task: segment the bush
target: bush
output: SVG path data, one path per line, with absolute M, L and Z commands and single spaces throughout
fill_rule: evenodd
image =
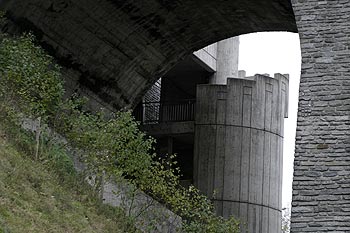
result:
M 51 130 L 61 133 L 73 147 L 77 148 L 82 152 L 84 161 L 89 171 L 98 177 L 106 176 L 113 177 L 125 177 L 136 187 L 147 193 L 183 218 L 183 232 L 239 232 L 238 222 L 232 218 L 226 220 L 220 217 L 215 216 L 212 203 L 194 187 L 184 188 L 179 185 L 179 174 L 175 163 L 170 160 L 165 161 L 156 159 L 153 148 L 155 141 L 140 131 L 130 112 L 119 112 L 112 116 L 96 115 L 82 111 L 80 105 L 84 102 L 75 98 L 67 100 L 62 100 L 64 90 L 60 76 L 59 69 L 51 57 L 45 54 L 41 48 L 35 45 L 33 36 L 29 34 L 14 38 L 2 34 L 0 46 L 0 109 L 4 117 L 10 122 L 20 125 L 25 116 L 34 120 L 38 118 L 40 123 L 36 131 L 45 131 L 47 136 L 46 140 L 40 140 L 41 134 L 36 133 L 36 150 L 38 151 L 40 141 L 50 142 L 50 133 L 45 125 L 50 125 Z M 52 144 L 52 150 L 56 150 L 53 157 L 45 158 L 58 164 L 65 172 L 72 173 L 72 166 L 65 156 Z
M 28 117 L 36 118 L 39 117 L 52 116 L 57 109 L 62 98 L 63 92 L 63 87 L 59 72 L 58 66 L 52 62 L 52 58 L 44 53 L 42 49 L 33 43 L 34 37 L 30 34 L 26 34 L 16 38 L 12 38 L 5 35 L 1 35 L 0 52 L 0 97 L 7 107 L 13 108 L 11 110 L 23 113 Z
M 130 112 L 118 112 L 114 118 L 107 120 L 101 115 L 82 114 L 75 110 L 74 117 L 69 117 L 69 131 L 66 135 L 74 145 L 84 151 L 84 161 L 88 165 L 89 170 L 101 177 L 105 175 L 110 177 L 117 176 L 122 176 L 128 178 L 130 182 L 160 202 L 164 204 L 175 213 L 182 217 L 184 223 L 183 230 L 187 232 L 238 232 L 239 223 L 233 218 L 226 220 L 220 217 L 215 216 L 212 203 L 195 188 L 191 186 L 187 189 L 179 185 L 179 171 L 176 167 L 175 163 L 170 161 L 174 158 L 172 157 L 168 160 L 155 160 L 155 154 L 150 152 L 153 148 L 154 139 L 147 137 L 144 133 L 140 131 Z

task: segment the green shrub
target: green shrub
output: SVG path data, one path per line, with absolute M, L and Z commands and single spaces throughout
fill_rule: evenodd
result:
M 53 62 L 52 58 L 44 53 L 42 49 L 34 44 L 34 37 L 30 33 L 14 38 L 1 34 L 0 39 L 0 108 L 2 116 L 10 123 L 20 125 L 24 117 L 29 117 L 33 119 L 42 119 L 38 129 L 45 131 L 47 124 L 54 131 L 63 135 L 73 147 L 80 150 L 89 171 L 98 177 L 106 176 L 113 177 L 125 177 L 136 187 L 147 193 L 157 200 L 164 204 L 183 219 L 183 232 L 239 232 L 239 223 L 233 218 L 226 220 L 220 217 L 215 216 L 212 203 L 193 186 L 187 189 L 180 186 L 179 181 L 179 173 L 175 163 L 170 160 L 157 160 L 153 148 L 155 141 L 140 131 L 130 112 L 119 112 L 111 117 L 100 114 L 96 115 L 82 111 L 80 107 L 82 101 L 75 98 L 67 100 L 62 100 L 64 90 L 58 68 Z M 46 143 L 51 146 L 51 153 L 41 153 L 47 155 L 42 160 L 51 162 L 59 168 L 61 174 L 68 173 L 74 173 L 71 161 L 61 149 L 55 145 L 50 137 L 48 130 L 42 143 Z M 26 144 L 36 145 L 38 151 L 40 139 L 37 137 L 36 141 L 25 139 Z
M 52 116 L 59 106 L 63 93 L 63 87 L 58 67 L 52 62 L 52 58 L 44 53 L 42 49 L 33 43 L 34 38 L 30 33 L 16 38 L 14 38 L 4 35 L 1 36 L 0 47 L 0 98 L 6 103 L 7 107 L 16 108 L 18 109 L 12 109 L 22 113 L 29 117 L 35 118 L 39 117 Z
M 116 113 L 114 117 L 107 120 L 105 115 L 95 115 L 87 113 L 83 113 L 74 107 L 68 111 L 64 111 L 67 115 L 61 119 L 65 119 L 65 124 L 69 130 L 64 131 L 64 133 L 73 146 L 78 148 L 82 151 L 84 162 L 92 173 L 100 177 L 104 176 L 113 177 L 126 177 L 134 185 L 147 193 L 157 200 L 164 204 L 174 212 L 182 217 L 184 223 L 183 230 L 187 232 L 238 232 L 239 226 L 239 222 L 232 218 L 226 220 L 221 217 L 215 216 L 212 203 L 193 186 L 187 189 L 179 185 L 180 176 L 172 157 L 166 160 L 155 160 L 156 156 L 153 152 L 154 139 L 145 135 L 146 134 L 139 130 L 138 124 L 133 118 L 130 111 Z M 76 106 L 73 99 L 70 106 Z

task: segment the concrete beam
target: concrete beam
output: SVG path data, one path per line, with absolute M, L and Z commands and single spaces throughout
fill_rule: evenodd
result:
M 155 137 L 161 136 L 172 135 L 189 134 L 193 134 L 194 132 L 194 121 L 189 121 L 185 122 L 167 122 L 156 124 L 151 124 L 141 125 L 141 129 L 151 135 Z

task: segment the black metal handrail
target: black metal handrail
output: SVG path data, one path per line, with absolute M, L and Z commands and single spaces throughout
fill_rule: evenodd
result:
M 137 107 L 134 111 L 134 115 L 137 121 L 139 121 L 143 124 L 156 124 L 164 122 L 176 122 L 189 121 L 193 121 L 195 116 L 195 99 L 186 99 L 184 100 L 173 101 L 161 102 L 163 101 L 157 102 L 144 102 Z

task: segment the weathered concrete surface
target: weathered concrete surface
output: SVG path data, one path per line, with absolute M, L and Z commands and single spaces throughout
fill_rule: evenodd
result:
M 184 122 L 165 122 L 157 124 L 148 124 L 142 125 L 140 126 L 141 130 L 142 130 L 155 137 L 162 136 L 172 135 L 177 134 L 193 134 L 194 132 L 194 121 L 186 121 Z
M 228 39 L 220 41 L 217 44 L 217 66 L 216 64 L 217 70 L 216 72 L 213 76 L 210 81 L 211 84 L 227 84 L 227 78 L 229 77 L 233 78 L 231 77 L 237 78 L 238 76 L 238 69 L 239 47 L 239 37 L 233 37 Z
M 207 70 L 216 73 L 210 78 L 209 82 L 212 84 L 227 84 L 227 77 L 238 77 L 238 69 L 239 47 L 239 37 L 233 37 L 218 42 L 208 46 L 198 51 L 194 52 L 194 59 L 198 60 L 198 64 L 203 64 L 202 66 Z
M 42 45 L 65 66 L 79 72 L 79 84 L 90 89 L 104 101 L 118 108 L 132 105 L 139 100 L 147 88 L 186 55 L 215 42 L 227 38 L 247 33 L 261 31 L 297 31 L 293 13 L 289 0 L 236 0 L 232 1 L 222 0 L 213 1 L 179 0 L 175 1 L 163 0 L 150 0 L 144 1 L 122 0 L 8 0 L 7 9 L 12 22 L 26 30 L 31 30 L 35 33 Z M 12 31 L 13 27 L 9 24 L 4 28 Z
M 204 67 L 210 72 L 216 72 L 217 70 L 217 43 L 215 43 L 208 46 L 193 53 L 194 55 L 194 59 L 197 59 L 199 63 L 204 63 L 203 66 Z
M 251 32 L 277 30 L 296 31 L 292 9 L 288 0 L 257 0 L 213 1 L 177 0 L 122 1 L 102 0 L 9 0 L 8 5 L 8 14 L 16 25 L 28 30 L 33 30 L 39 40 L 77 79 L 82 86 L 94 93 L 101 99 L 117 108 L 134 104 L 149 86 L 183 57 L 202 47 L 225 38 Z M 300 34 L 303 58 L 296 148 L 295 171 L 292 219 L 292 232 L 350 232 L 349 150 L 350 108 L 348 101 L 350 97 L 350 61 L 349 40 L 350 2 L 346 0 L 323 1 L 309 0 L 291 0 L 294 10 Z M 15 28 L 10 22 L 4 29 L 10 31 Z
M 200 190 L 213 200 L 217 213 L 225 217 L 233 215 L 242 221 L 242 232 L 261 233 L 279 233 L 281 229 L 281 204 L 283 133 L 283 122 L 287 112 L 288 92 L 288 78 L 277 74 L 274 78 L 258 75 L 250 79 L 228 79 L 228 85 L 199 85 L 197 91 L 197 98 L 195 128 L 194 171 L 194 183 Z
M 350 124 L 350 1 L 340 1 L 292 0 L 301 41 L 302 59 L 302 67 L 299 100 L 299 107 L 294 170 L 292 214 L 291 231 L 296 233 L 309 232 L 336 232 L 341 233 L 350 232 Z
M 137 190 L 131 185 L 127 181 L 119 179 L 117 182 L 111 181 L 105 181 L 102 190 L 103 191 L 101 197 L 104 203 L 113 206 L 121 207 L 125 211 L 127 216 L 134 218 L 136 227 L 143 232 L 166 233 L 176 233 L 181 232 L 182 222 L 182 218 L 172 212 L 163 205 L 143 192 Z

